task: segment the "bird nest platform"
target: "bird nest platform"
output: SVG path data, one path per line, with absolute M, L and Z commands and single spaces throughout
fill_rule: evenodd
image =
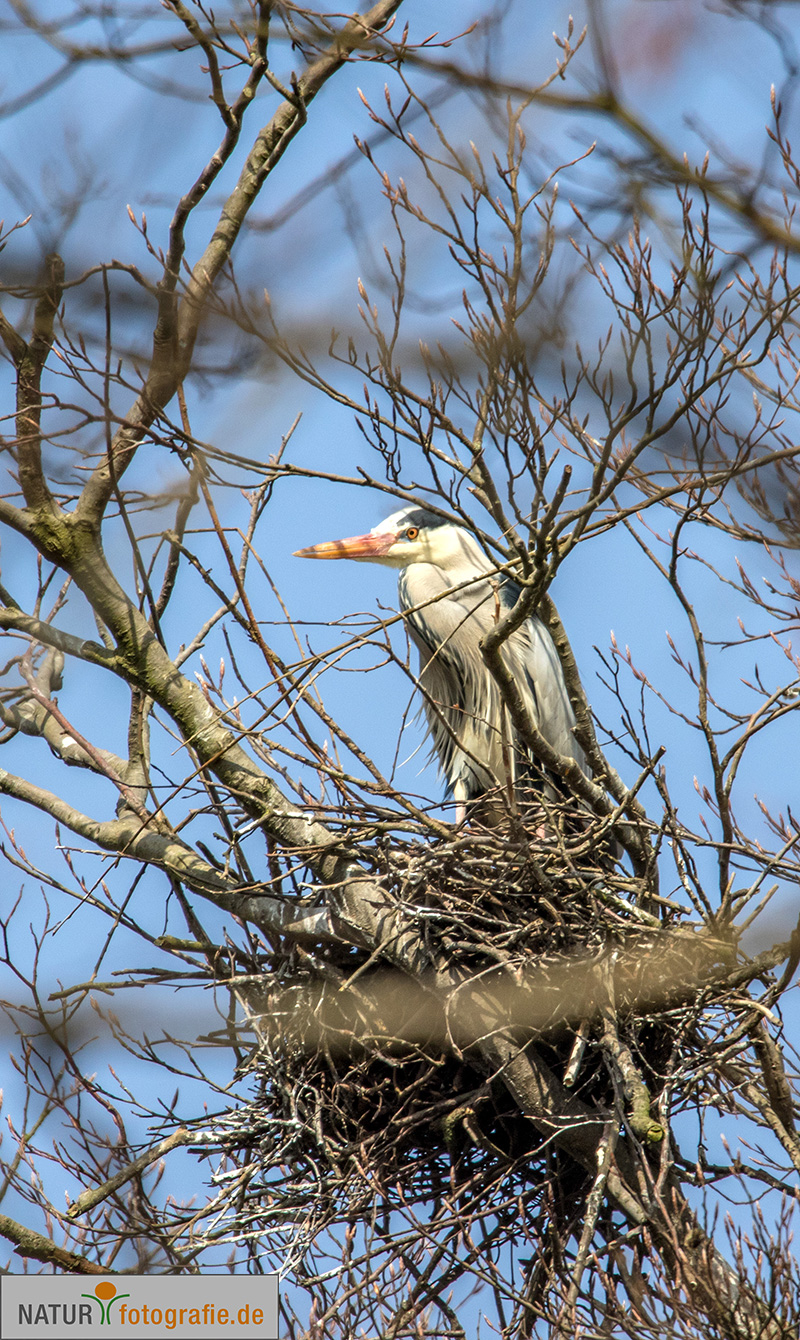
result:
M 233 1178 L 240 1189 L 235 1216 L 239 1233 L 267 1231 L 309 1242 L 319 1227 L 452 1194 L 455 1184 L 492 1197 L 495 1208 L 520 1194 L 576 1196 L 592 1176 L 559 1148 L 558 1127 L 580 1109 L 602 1128 L 612 1115 L 654 1156 L 669 1124 L 663 1110 L 691 1088 L 696 1102 L 706 1082 L 695 1066 L 698 982 L 723 982 L 736 956 L 731 944 L 689 924 L 678 906 L 652 898 L 645 909 L 634 901 L 635 882 L 607 859 L 572 861 L 568 841 L 512 840 L 508 833 L 468 827 L 448 841 L 388 845 L 376 851 L 375 872 L 386 894 L 386 940 L 378 953 L 337 942 L 273 955 L 259 985 L 251 981 L 244 998 L 258 1042 L 246 1065 L 256 1085 L 253 1100 L 218 1119 L 212 1142 L 229 1157 L 220 1179 Z M 550 1088 L 543 1098 L 551 1128 L 522 1109 L 501 1059 L 517 1051 L 534 1054 Z

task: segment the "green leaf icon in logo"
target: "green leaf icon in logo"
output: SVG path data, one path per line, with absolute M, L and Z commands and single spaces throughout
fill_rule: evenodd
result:
M 82 1294 L 81 1296 L 98 1302 L 101 1309 L 101 1324 L 111 1324 L 110 1311 L 113 1302 L 131 1296 L 127 1294 L 118 1294 L 115 1285 L 109 1281 L 103 1281 L 97 1285 L 93 1294 Z

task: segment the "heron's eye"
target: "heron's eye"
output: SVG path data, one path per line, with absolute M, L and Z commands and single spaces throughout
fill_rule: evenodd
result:
M 406 531 L 406 539 L 410 541 L 414 541 L 418 537 L 419 531 L 418 527 L 413 526 L 409 526 Z

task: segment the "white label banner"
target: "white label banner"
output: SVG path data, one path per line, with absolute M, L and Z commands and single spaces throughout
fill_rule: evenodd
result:
M 108 1277 L 62 1274 L 58 1275 L 0 1275 L 0 1340 L 86 1340 L 163 1340 L 164 1336 L 180 1340 L 278 1340 L 278 1275 L 251 1276 L 211 1275 L 158 1276 L 154 1275 L 112 1275 Z

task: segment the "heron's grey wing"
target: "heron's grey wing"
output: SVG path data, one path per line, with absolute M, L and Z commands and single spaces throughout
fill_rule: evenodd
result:
M 538 619 L 530 618 L 504 643 L 503 654 L 506 665 L 517 683 L 527 685 L 527 695 L 536 701 L 536 722 L 543 737 L 558 752 L 577 761 L 585 772 L 585 755 L 573 736 L 574 716 L 562 670 L 554 644 L 546 628 Z
M 585 755 L 573 736 L 574 715 L 558 654 L 549 632 L 539 618 L 531 615 L 504 645 L 504 654 L 509 670 L 518 682 L 528 681 L 530 693 L 535 697 L 537 705 L 537 724 L 546 741 L 561 754 L 576 760 L 581 768 L 586 771 Z M 504 613 L 513 608 L 521 593 L 521 588 L 510 579 L 504 579 L 500 593 Z
M 519 748 L 513 750 L 510 760 L 503 741 L 514 742 L 515 734 L 508 724 L 500 690 L 484 663 L 479 641 L 516 602 L 520 590 L 510 581 L 497 582 L 486 578 L 452 592 L 440 573 L 432 566 L 418 564 L 406 570 L 399 585 L 402 607 L 424 605 L 405 616 L 420 653 L 420 681 L 429 699 L 424 707 L 436 750 L 451 787 L 462 779 L 469 795 L 476 795 L 504 780 L 509 767 L 515 774 Z M 501 654 L 521 693 L 531 717 L 550 746 L 585 767 L 585 758 L 572 733 L 574 717 L 558 656 L 550 634 L 538 618 L 532 616 L 502 644 Z

